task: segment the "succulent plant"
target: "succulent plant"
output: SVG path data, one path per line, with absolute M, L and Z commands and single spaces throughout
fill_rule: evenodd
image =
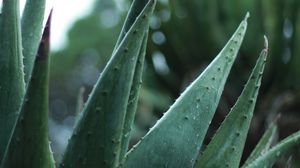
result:
M 132 4 L 124 25 L 114 49 L 110 60 L 101 74 L 84 106 L 59 167 L 75 168 L 87 168 L 106 167 L 111 168 L 122 167 L 126 168 L 147 167 L 151 168 L 158 167 L 187 167 L 204 168 L 226 167 L 235 168 L 239 167 L 252 168 L 271 167 L 279 157 L 288 153 L 300 142 L 300 132 L 296 132 L 272 147 L 271 146 L 276 134 L 276 123 L 273 123 L 265 133 L 245 163 L 241 165 L 241 158 L 259 90 L 268 52 L 268 42 L 265 36 L 265 45 L 239 98 L 208 145 L 204 148 L 203 141 L 217 107 L 230 71 L 237 56 L 247 28 L 248 13 L 228 42 L 216 57 L 198 77 L 185 90 L 165 114 L 135 146 L 128 151 L 129 138 L 133 124 L 140 89 L 142 82 L 142 73 L 147 43 L 150 17 L 156 4 L 156 0 L 135 0 Z M 1 168 L 31 167 L 30 168 L 56 167 L 48 140 L 48 107 L 49 43 L 51 13 L 42 36 L 45 1 L 39 0 L 27 0 L 25 9 L 21 20 L 19 16 L 19 0 L 4 0 L 0 20 L 0 71 L 1 75 L 0 86 L 0 154 Z M 35 10 L 34 16 L 31 11 Z

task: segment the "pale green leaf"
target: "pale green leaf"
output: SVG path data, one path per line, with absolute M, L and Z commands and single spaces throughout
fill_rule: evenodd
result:
M 114 51 L 117 49 L 124 38 L 126 34 L 132 26 L 136 19 L 140 14 L 144 8 L 145 6 L 149 1 L 150 0 L 133 0 L 132 4 L 130 8 L 127 16 L 123 26 L 120 34 L 117 41 L 115 46 Z
M 136 67 L 132 85 L 130 93 L 130 95 L 126 112 L 126 115 L 124 121 L 123 132 L 121 141 L 120 154 L 120 163 L 122 163 L 125 155 L 128 149 L 129 142 L 130 138 L 130 135 L 134 121 L 135 116 L 138 102 L 139 91 L 141 86 L 142 81 L 143 67 L 146 52 L 148 36 L 148 32 L 147 32 L 144 37 L 141 49 Z
M 43 24 L 45 9 L 46 0 L 26 0 L 26 2 L 24 10 L 21 21 L 22 33 L 22 42 L 23 48 L 24 64 L 25 82 L 27 85 L 30 79 L 34 64 L 34 63 L 39 45 L 41 39 L 43 27 Z
M 199 155 L 195 168 L 215 168 L 219 167 L 238 168 L 243 151 L 246 139 L 250 125 L 257 97 L 261 83 L 261 79 L 264 68 L 265 63 L 267 54 L 267 49 L 263 49 L 251 74 L 241 94 L 236 103 L 231 110 L 228 115 L 223 122 L 202 155 Z
M 300 143 L 300 131 L 297 132 L 289 136 L 280 142 L 268 151 L 262 155 L 245 167 L 246 168 L 271 168 L 276 161 L 282 156 L 294 150 Z
M 253 161 L 260 156 L 268 151 L 271 145 L 276 137 L 278 129 L 276 124 L 273 123 L 265 132 L 262 137 L 259 141 L 258 143 L 245 162 L 243 166 L 244 167 Z
M 128 152 L 123 166 L 127 168 L 140 167 L 146 168 L 161 167 L 184 168 L 192 167 L 199 151 L 208 128 L 216 109 L 222 93 L 227 77 L 236 57 L 244 36 L 247 26 L 246 18 L 240 25 L 232 37 L 220 53 L 195 81 L 187 88 L 164 115 L 139 143 Z

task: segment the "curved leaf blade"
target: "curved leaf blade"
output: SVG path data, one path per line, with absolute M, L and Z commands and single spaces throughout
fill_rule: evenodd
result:
M 271 168 L 278 158 L 291 151 L 294 150 L 295 147 L 299 146 L 300 142 L 300 131 L 297 132 L 289 136 L 276 145 L 268 151 L 262 155 L 245 167 L 246 168 Z
M 244 167 L 245 167 L 256 159 L 260 156 L 268 151 L 271 145 L 276 137 L 278 129 L 276 124 L 273 123 L 265 132 L 260 140 L 250 155 L 245 162 L 243 166 Z
M 254 109 L 261 82 L 262 75 L 267 55 L 267 47 L 261 53 L 253 70 L 241 94 L 236 103 L 231 110 L 214 136 L 202 155 L 200 155 L 196 164 L 195 168 L 203 168 L 201 167 L 210 168 L 223 167 L 238 168 L 244 147 L 253 114 Z
M 114 53 L 111 59 L 103 71 L 86 104 L 83 112 L 82 117 L 78 123 L 70 140 L 65 154 L 60 167 L 74 167 L 81 168 L 92 167 L 107 167 L 112 168 L 118 166 L 119 160 L 121 141 L 123 130 L 124 120 L 126 113 L 133 78 L 140 50 L 145 34 L 148 30 L 149 24 L 149 17 L 152 13 L 156 2 L 155 0 L 150 0 L 136 20 Z
M 204 71 L 181 95 L 165 114 L 147 134 L 127 155 L 124 165 L 125 168 L 138 167 L 150 168 L 155 167 L 192 167 L 202 143 L 211 120 L 217 107 L 226 80 L 230 70 L 236 57 L 245 33 L 247 25 L 248 14 L 245 19 L 240 25 L 232 37 L 220 53 Z
M 25 88 L 23 66 L 22 48 L 21 41 L 21 33 L 19 13 L 19 0 L 4 0 L 2 5 L 2 15 L 0 31 L 0 35 L 1 39 L 0 44 L 0 72 L 1 76 L 0 85 L 0 147 L 0 162 L 4 156 L 5 151 L 7 146 L 18 116 L 20 107 L 22 103 L 23 97 L 25 94 Z

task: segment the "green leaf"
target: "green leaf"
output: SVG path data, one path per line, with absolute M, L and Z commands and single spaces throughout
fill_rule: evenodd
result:
M 127 16 L 125 20 L 125 22 L 123 26 L 120 34 L 117 41 L 115 46 L 114 51 L 118 48 L 120 44 L 123 40 L 126 34 L 132 26 L 136 19 L 140 14 L 146 5 L 149 1 L 150 0 L 134 0 L 130 8 Z
M 277 129 L 277 125 L 273 123 L 265 132 L 260 140 L 250 155 L 245 162 L 243 166 L 244 167 L 255 160 L 256 159 L 260 156 L 268 151 L 271 145 L 276 137 L 278 128 Z
M 283 140 L 278 144 L 262 155 L 245 167 L 246 168 L 271 168 L 274 163 L 282 156 L 294 150 L 295 147 L 299 146 L 300 140 L 300 131 L 297 132 L 289 136 Z
M 144 37 L 141 49 L 135 71 L 132 86 L 130 91 L 130 95 L 127 108 L 125 117 L 121 142 L 120 153 L 119 159 L 121 164 L 127 151 L 130 138 L 131 129 L 134 122 L 134 119 L 136 111 L 139 93 L 139 90 L 141 85 L 142 75 L 146 49 L 147 46 L 148 32 L 147 32 Z M 130 8 L 124 24 L 123 26 L 115 47 L 114 51 L 117 49 L 121 41 L 123 40 L 126 33 L 131 27 L 134 22 L 145 6 L 149 0 L 134 0 Z
M 186 167 L 184 168 L 192 167 L 214 114 L 224 87 L 225 82 L 238 52 L 246 30 L 248 14 L 247 16 L 229 41 L 220 53 L 204 71 L 181 95 L 165 114 L 147 134 L 126 156 L 124 167 L 128 168 L 137 167 L 149 168 L 158 167 L 167 167 L 178 168 Z
M 148 36 L 148 32 L 147 32 L 144 37 L 142 45 L 136 67 L 132 85 L 129 99 L 124 122 L 122 138 L 121 140 L 120 163 L 122 163 L 125 155 L 128 149 L 129 142 L 130 138 L 130 134 L 132 129 L 132 125 L 134 124 L 134 120 L 136 112 L 138 102 L 138 98 L 141 85 L 142 81 L 143 67 L 146 52 Z
M 0 161 L 2 160 L 7 145 L 18 116 L 23 97 L 25 93 L 25 88 L 23 66 L 23 62 L 21 40 L 21 33 L 19 13 L 19 0 L 4 0 L 2 8 L 2 21 L 0 29 L 0 72 L 1 76 L 0 85 L 0 136 Z
M 25 82 L 27 85 L 30 79 L 35 59 L 41 38 L 42 34 L 45 9 L 46 0 L 26 0 L 26 2 L 24 10 L 21 21 L 22 33 L 22 43 L 23 47 L 24 63 Z
M 113 168 L 118 166 L 119 160 L 121 141 L 123 130 L 124 121 L 135 71 L 142 43 L 149 26 L 149 18 L 153 11 L 156 1 L 154 0 L 150 0 L 136 20 L 114 53 L 111 59 L 103 71 L 96 85 L 93 90 L 89 99 L 84 109 L 82 117 L 78 123 L 70 140 L 61 164 L 60 167 L 98 167 L 96 166 Z
M 266 47 L 261 53 L 244 89 L 241 94 L 236 103 L 231 110 L 209 144 L 202 155 L 199 155 L 199 158 L 196 164 L 195 168 L 214 168 L 219 167 L 238 168 L 242 154 L 248 132 L 253 114 L 254 109 L 260 85 L 261 85 L 261 79 L 266 59 L 267 53 Z
M 49 148 L 48 131 L 48 91 L 49 69 L 49 56 L 48 58 L 49 48 L 50 16 L 47 23 L 45 28 L 42 40 L 40 45 L 31 80 L 28 86 L 26 94 L 18 120 L 8 147 L 3 160 L 2 165 L 3 168 L 16 168 L 20 167 L 29 168 L 55 168 L 52 153 Z

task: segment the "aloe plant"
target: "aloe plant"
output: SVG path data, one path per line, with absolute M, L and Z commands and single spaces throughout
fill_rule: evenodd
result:
M 128 151 L 129 137 L 133 124 L 141 84 L 143 67 L 147 45 L 150 16 L 153 12 L 157 0 L 135 0 L 132 5 L 111 57 L 99 78 L 83 108 L 82 99 L 79 95 L 78 111 L 82 110 L 79 117 L 65 153 L 59 167 L 75 168 L 99 167 L 118 168 L 147 167 L 151 168 L 156 167 L 193 167 L 197 168 L 208 167 L 225 167 L 236 168 L 240 166 L 250 168 L 271 167 L 279 157 L 289 153 L 300 141 L 300 132 L 295 133 L 271 148 L 276 132 L 276 125 L 270 126 L 247 161 L 242 166 L 241 159 L 260 86 L 263 72 L 268 52 L 268 41 L 265 36 L 265 46 L 257 60 L 256 64 L 239 98 L 209 144 L 205 148 L 203 142 L 219 102 L 227 79 L 245 35 L 247 28 L 248 13 L 228 42 L 216 57 L 196 79 L 192 82 L 164 115 L 142 139 L 138 144 Z M 0 83 L 0 114 L 1 119 L 0 138 L 0 154 L 1 168 L 28 167 L 35 168 L 46 167 L 53 168 L 55 164 L 49 144 L 47 123 L 48 117 L 48 107 L 49 45 L 49 30 L 51 13 L 49 17 L 42 38 L 40 35 L 42 31 L 42 18 L 44 7 L 44 2 L 28 1 L 22 19 L 22 32 L 17 0 L 4 1 L 1 18 L 0 37 L 0 72 L 2 76 Z M 29 17 L 29 9 L 34 9 L 41 6 L 35 18 Z M 31 26 L 26 19 L 33 19 L 35 26 Z M 23 50 L 25 61 L 23 66 L 22 47 L 27 48 Z M 35 35 L 31 39 L 31 34 Z

